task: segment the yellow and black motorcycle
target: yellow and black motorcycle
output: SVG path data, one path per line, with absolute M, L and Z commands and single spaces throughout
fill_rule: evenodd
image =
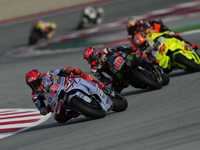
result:
M 200 59 L 196 52 L 192 49 L 190 45 L 187 44 L 183 41 L 181 41 L 175 38 L 176 37 L 168 38 L 162 37 L 162 34 L 164 33 L 151 33 L 146 36 L 148 43 L 152 49 L 152 51 L 151 52 L 154 57 L 159 60 L 159 66 L 163 68 L 163 71 L 167 74 L 173 70 L 182 69 L 183 69 L 186 71 L 191 71 L 193 72 L 200 71 Z

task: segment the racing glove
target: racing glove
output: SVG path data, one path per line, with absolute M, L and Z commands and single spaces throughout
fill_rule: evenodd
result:
M 71 73 L 73 70 L 73 68 L 71 67 L 64 67 L 64 69 L 65 73 L 70 74 L 71 74 Z
M 199 45 L 195 44 L 192 44 L 192 49 L 196 50 L 199 49 Z
M 149 62 L 153 63 L 151 64 L 158 65 L 159 61 L 159 60 L 149 56 L 146 57 L 151 61 Z
M 175 32 L 171 31 L 170 31 L 168 35 L 171 37 L 175 36 Z
M 63 70 L 62 68 L 58 74 L 60 76 L 66 76 L 70 75 L 73 70 L 73 68 L 69 67 L 64 67 Z
M 132 45 L 129 47 L 127 48 L 131 50 L 130 53 L 130 54 L 134 54 L 132 55 L 137 54 L 138 54 L 142 56 L 144 58 L 148 57 L 147 56 L 144 52 L 142 52 L 139 50 L 133 45 Z
M 141 52 L 142 57 L 145 58 L 148 56 L 143 52 Z
M 96 80 L 91 81 L 94 82 L 98 84 L 100 89 L 104 88 L 105 86 L 106 85 L 101 82 Z
M 51 107 L 50 105 L 47 105 L 46 108 L 41 111 L 40 112 L 41 115 L 45 115 L 49 113 L 50 112 L 52 112 Z
M 100 89 L 101 89 L 106 86 L 102 83 L 103 82 L 97 81 L 98 86 L 99 84 Z
M 130 51 L 134 52 L 138 49 L 133 45 L 129 46 L 131 47 L 127 47 L 131 50 Z
M 147 56 L 145 53 L 138 50 L 136 52 L 132 52 L 129 54 L 136 54 L 140 55 L 144 58 L 148 57 Z

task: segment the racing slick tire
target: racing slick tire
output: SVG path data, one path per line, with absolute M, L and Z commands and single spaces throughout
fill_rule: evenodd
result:
M 148 76 L 146 73 L 138 70 L 134 70 L 133 74 L 132 72 L 132 77 L 136 80 L 143 84 L 144 85 L 150 88 L 151 89 L 155 89 L 153 90 L 160 89 L 162 88 L 162 83 L 161 83 L 156 79 L 153 77 Z
M 175 57 L 175 61 L 187 67 L 187 71 L 188 70 L 195 72 L 200 71 L 200 65 L 197 64 L 191 60 L 190 60 L 183 55 L 181 54 L 177 54 Z
M 162 84 L 163 86 L 168 85 L 170 80 L 168 76 L 166 74 L 162 74 Z
M 116 93 L 116 96 L 113 101 L 114 101 L 113 105 L 113 109 L 112 110 L 116 112 L 118 112 L 126 110 L 128 106 L 128 103 L 125 97 L 123 97 L 123 96 Z
M 104 118 L 106 116 L 106 112 L 103 110 L 101 110 L 97 108 L 89 106 L 90 105 L 92 105 L 88 103 L 88 105 L 86 102 L 82 102 L 75 97 L 72 97 L 72 98 L 69 103 L 69 105 L 73 108 L 74 108 L 82 113 L 87 117 L 89 117 L 95 119 Z

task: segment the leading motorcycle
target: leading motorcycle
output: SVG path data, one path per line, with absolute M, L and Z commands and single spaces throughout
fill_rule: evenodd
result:
M 79 21 L 78 24 L 77 29 L 83 29 L 91 27 L 92 24 L 94 24 L 94 20 L 89 19 L 88 17 L 83 15 L 84 16 L 81 16 Z
M 104 18 L 104 9 L 101 7 L 93 8 L 95 7 L 88 6 L 90 7 L 87 7 L 83 10 L 83 14 L 82 14 L 78 23 L 77 29 L 84 29 L 90 27 L 94 24 L 98 24 L 102 23 L 102 22 Z
M 174 38 L 168 38 L 160 37 L 158 38 L 157 38 L 159 45 L 158 45 L 156 50 L 154 49 L 152 50 L 152 54 L 153 54 L 155 58 L 159 60 L 159 66 L 163 68 L 164 72 L 167 74 L 173 70 L 182 69 L 186 71 L 197 72 L 195 71 L 200 71 L 200 60 L 199 55 L 195 52 L 197 51 L 193 50 L 191 46 L 187 44 L 183 41 L 181 41 L 173 37 Z M 163 33 L 151 33 L 153 34 L 148 34 L 147 37 L 151 36 L 152 37 L 156 36 L 154 37 L 160 36 L 158 35 Z M 151 39 L 149 39 L 149 42 L 151 42 Z
M 126 98 L 121 95 L 109 90 L 109 89 L 104 87 L 103 90 L 99 88 L 98 84 L 81 78 L 73 78 L 68 76 L 66 77 L 58 77 L 58 78 L 51 87 L 48 94 L 47 92 L 46 94 L 46 98 L 53 112 L 57 114 L 60 114 L 63 107 L 63 106 L 67 108 L 77 112 L 79 114 L 88 117 L 96 119 L 105 117 L 108 112 L 111 111 L 119 112 L 127 109 L 128 105 Z M 60 103 L 61 99 L 64 103 Z M 62 108 L 61 105 L 62 104 Z

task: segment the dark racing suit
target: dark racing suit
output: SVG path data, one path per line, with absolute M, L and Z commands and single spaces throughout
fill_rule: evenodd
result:
M 111 82 L 111 90 L 117 92 L 117 93 L 121 93 L 121 92 L 124 88 L 128 87 L 129 83 L 126 83 L 122 81 L 115 77 L 114 73 L 110 70 L 109 65 L 106 61 L 108 58 L 109 57 L 114 54 L 119 56 L 120 55 L 124 52 L 127 52 L 133 54 L 138 54 L 143 56 L 141 57 L 146 57 L 146 54 L 138 50 L 137 50 L 135 46 L 132 46 L 128 48 L 124 46 L 118 46 L 120 47 L 112 48 L 105 48 L 99 52 L 99 58 L 102 58 L 103 60 L 103 66 L 102 63 L 100 68 L 98 63 L 96 63 L 96 65 L 94 65 L 91 64 L 91 71 L 97 79 L 106 85 L 109 85 Z M 103 72 L 110 76 L 111 77 L 106 77 L 103 73 Z
M 128 38 L 135 46 L 136 44 L 134 40 L 135 33 L 136 34 L 140 32 L 145 33 L 143 34 L 147 34 L 151 31 L 152 33 L 152 30 L 157 33 L 167 31 L 172 31 L 164 25 L 160 19 L 159 21 L 140 19 L 142 20 L 138 20 L 137 23 L 138 26 L 140 26 L 136 29 L 132 27 L 127 27 L 128 34 Z
M 72 77 L 77 78 L 81 78 L 85 79 L 89 81 L 95 82 L 100 86 L 98 87 L 103 88 L 105 85 L 102 83 L 94 79 L 90 76 L 86 74 L 79 69 L 78 68 L 74 69 L 70 67 L 64 67 L 64 68 L 56 70 L 48 71 L 42 75 L 43 85 L 43 90 L 41 91 L 32 91 L 32 99 L 39 111 L 40 111 L 41 115 L 45 115 L 50 112 L 52 112 L 50 105 L 46 105 L 44 101 L 45 99 L 46 101 L 45 95 L 45 91 L 46 91 L 51 87 L 52 83 L 54 83 L 57 78 L 57 76 L 65 76 L 69 75 Z M 66 116 L 65 113 L 57 114 L 55 114 L 54 118 L 57 122 L 62 123 L 63 123 L 74 117 L 76 117 L 80 115 L 74 111 L 70 111 L 72 110 L 68 111 Z

